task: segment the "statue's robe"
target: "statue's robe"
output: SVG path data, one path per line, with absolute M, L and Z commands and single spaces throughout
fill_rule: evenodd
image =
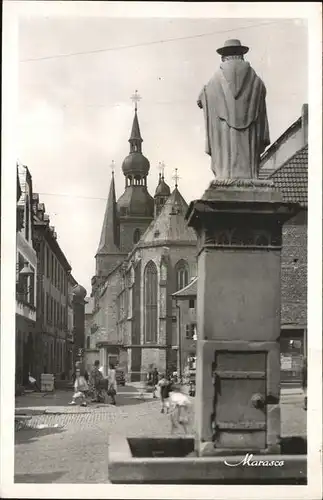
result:
M 264 84 L 251 67 L 249 63 L 243 60 L 234 59 L 223 62 L 218 70 L 200 94 L 198 104 L 203 108 L 206 128 L 206 153 L 212 157 L 212 169 L 217 179 L 240 178 L 258 178 L 260 155 L 270 143 L 266 106 L 266 89 Z

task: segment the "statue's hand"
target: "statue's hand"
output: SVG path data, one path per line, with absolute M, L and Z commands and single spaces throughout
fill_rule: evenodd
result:
M 197 102 L 198 107 L 202 109 L 203 108 L 202 101 L 199 99 Z

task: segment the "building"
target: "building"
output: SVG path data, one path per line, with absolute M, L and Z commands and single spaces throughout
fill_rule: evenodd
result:
M 92 279 L 92 291 L 93 305 L 92 318 L 87 321 L 90 338 L 89 342 L 90 350 L 97 349 L 101 364 L 107 369 L 109 363 L 118 363 L 133 380 L 139 380 L 142 374 L 155 366 L 160 372 L 177 369 L 179 345 L 177 311 L 171 294 L 187 285 L 192 277 L 196 275 L 196 237 L 194 231 L 186 226 L 185 217 L 188 206 L 178 189 L 177 180 L 172 193 L 161 172 L 154 197 L 149 194 L 147 187 L 147 178 L 150 168 L 149 160 L 142 155 L 142 140 L 137 111 L 136 108 L 130 138 L 130 152 L 121 165 L 125 179 L 125 190 L 116 202 L 114 177 L 112 176 L 109 193 L 98 250 L 96 256 L 96 274 Z
M 37 334 L 39 342 L 38 356 L 39 360 L 38 373 L 54 373 L 59 378 L 65 378 L 69 370 L 66 360 L 67 356 L 68 336 L 68 282 L 71 271 L 71 267 L 58 243 L 55 228 L 50 225 L 49 217 L 45 212 L 45 207 L 43 203 L 39 203 L 39 194 L 33 194 L 33 203 L 34 244 L 37 254 Z
M 17 261 L 16 277 L 16 386 L 23 385 L 28 382 L 28 376 L 29 372 L 35 376 L 38 370 L 37 363 L 37 348 L 38 342 L 36 326 L 36 321 L 37 317 L 36 312 L 37 290 L 36 286 L 37 278 L 37 255 L 33 245 L 33 233 L 34 229 L 32 211 L 32 179 L 29 171 L 27 167 L 19 164 L 17 166 L 17 213 L 16 246 Z
M 72 294 L 73 318 L 73 331 L 74 353 L 74 357 L 75 361 L 84 361 L 84 351 L 85 345 L 84 341 L 85 335 L 85 307 L 86 303 L 85 299 L 86 295 L 86 291 L 84 287 L 78 284 L 72 288 Z
M 283 230 L 281 262 L 281 296 L 282 300 L 281 317 L 281 382 L 300 384 L 302 358 L 307 349 L 307 201 L 308 179 L 308 142 L 307 138 L 308 120 L 308 107 L 304 104 L 301 117 L 286 130 L 266 151 L 262 157 L 259 178 L 264 179 L 271 179 L 276 187 L 281 191 L 284 201 L 300 203 L 301 209 L 298 214 L 284 225 Z M 173 295 L 180 307 L 183 369 L 185 369 L 185 360 L 189 365 L 193 356 L 194 348 L 194 342 L 187 348 L 187 338 L 192 336 L 196 311 L 189 307 L 195 304 L 197 289 L 197 278 L 186 287 Z
M 288 202 L 298 202 L 302 208 L 299 213 L 285 224 L 283 229 L 281 286 L 282 299 L 281 322 L 281 378 L 282 382 L 300 383 L 302 358 L 307 350 L 307 239 L 308 179 L 308 104 L 303 104 L 301 117 L 292 124 L 281 137 L 270 146 L 262 157 L 261 168 L 261 176 L 272 180 L 282 193 L 284 200 Z
M 85 349 L 85 366 L 86 370 L 90 373 L 91 369 L 93 368 L 94 362 L 100 358 L 100 354 L 99 349 L 96 345 L 96 338 L 95 334 L 97 330 L 97 325 L 94 324 L 92 320 L 93 304 L 93 297 L 86 297 L 85 302 L 85 329 L 84 333 L 85 337 L 84 341 Z
M 77 282 L 70 273 L 68 276 L 68 283 L 67 314 L 67 333 L 66 340 L 67 344 L 66 349 L 66 369 L 67 377 L 70 381 L 74 372 L 74 367 L 76 358 L 76 354 L 74 339 L 74 318 L 73 295 L 73 289 L 77 286 Z
M 177 317 L 180 343 L 179 346 L 179 362 L 178 366 L 179 370 L 179 376 L 183 375 L 190 370 L 195 369 L 196 357 L 197 322 L 196 312 L 197 296 L 197 277 L 194 277 L 187 286 L 173 294 L 178 312 Z

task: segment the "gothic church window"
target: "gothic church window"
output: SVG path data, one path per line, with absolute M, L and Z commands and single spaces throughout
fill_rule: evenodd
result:
M 134 232 L 133 240 L 134 244 L 138 243 L 138 240 L 139 242 L 141 236 L 140 229 L 136 228 Z
M 175 269 L 176 273 L 176 291 L 180 290 L 186 286 L 188 285 L 189 278 L 188 265 L 186 261 L 182 260 L 180 260 L 176 265 Z
M 157 317 L 157 302 L 158 280 L 157 268 L 155 264 L 151 260 L 147 265 L 145 269 L 144 278 L 144 315 L 145 313 L 144 321 L 145 343 L 152 343 L 157 342 L 157 330 L 158 326 Z

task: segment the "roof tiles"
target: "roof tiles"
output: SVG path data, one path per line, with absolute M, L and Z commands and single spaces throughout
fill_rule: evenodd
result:
M 295 154 L 286 162 L 268 177 L 273 180 L 275 185 L 281 192 L 285 202 L 296 202 L 305 207 L 307 206 L 308 196 L 308 146 L 305 146 Z

